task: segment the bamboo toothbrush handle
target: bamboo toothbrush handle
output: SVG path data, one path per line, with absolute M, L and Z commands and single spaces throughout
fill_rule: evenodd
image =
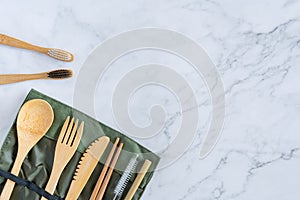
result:
M 26 81 L 27 80 L 31 80 L 42 79 L 47 78 L 47 73 L 41 73 L 37 74 L 14 74 L 0 75 L 0 85 L 13 83 L 18 82 Z
M 48 48 L 45 48 L 33 45 L 28 43 L 12 37 L 2 34 L 0 34 L 0 44 L 3 44 L 9 46 L 20 48 L 31 50 L 37 51 L 43 53 L 47 53 Z
M 131 187 L 129 191 L 124 200 L 131 200 L 136 192 L 138 188 L 145 176 L 152 163 L 151 161 L 147 160 L 146 160 L 143 165 L 140 171 Z

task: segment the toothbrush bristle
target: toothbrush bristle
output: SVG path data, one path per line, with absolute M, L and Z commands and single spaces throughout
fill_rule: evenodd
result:
M 48 51 L 48 55 L 53 58 L 63 61 L 69 62 L 73 60 L 73 55 L 70 53 L 66 51 L 58 49 L 49 49 Z
M 69 78 L 73 76 L 73 72 L 71 70 L 63 69 L 59 69 L 61 70 L 56 70 L 49 72 L 48 73 L 48 77 L 52 79 L 64 79 Z
M 136 170 L 137 162 L 137 158 L 139 156 L 132 158 L 126 168 L 115 189 L 114 192 L 115 196 L 121 197 L 130 179 L 134 173 L 135 168 Z

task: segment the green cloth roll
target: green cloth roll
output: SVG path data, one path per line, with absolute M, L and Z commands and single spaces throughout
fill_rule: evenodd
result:
M 25 100 L 24 103 L 32 99 L 42 99 L 47 101 L 52 107 L 54 111 L 54 121 L 52 126 L 47 133 L 32 149 L 24 161 L 20 172 L 18 176 L 22 178 L 30 181 L 44 189 L 51 173 L 56 143 L 56 142 L 63 124 L 67 116 L 75 117 L 85 122 L 84 132 L 79 146 L 75 154 L 63 172 L 57 186 L 54 194 L 65 198 L 78 163 L 82 155 L 88 146 L 97 138 L 105 135 L 109 137 L 111 142 L 78 199 L 81 200 L 88 200 L 98 179 L 108 154 L 113 143 L 118 136 L 124 144 L 124 147 L 112 176 L 103 200 L 111 200 L 114 195 L 114 190 L 122 174 L 123 170 L 127 165 L 132 155 L 135 155 L 127 152 L 139 154 L 139 161 L 137 169 L 142 165 L 144 160 L 148 159 L 152 161 L 151 168 L 145 177 L 133 199 L 140 199 L 147 186 L 151 179 L 160 159 L 158 156 L 128 137 L 117 131 L 99 122 L 87 115 L 75 109 L 49 97 L 35 90 L 31 90 Z M 15 120 L 4 142 L 0 152 L 0 169 L 7 171 L 11 170 L 17 151 L 17 141 L 16 120 Z M 10 200 L 39 200 L 41 197 L 34 192 L 22 186 L 16 185 Z M 136 176 L 136 173 L 131 179 L 123 194 L 125 196 Z M 6 180 L 0 176 L 0 191 L 2 191 Z

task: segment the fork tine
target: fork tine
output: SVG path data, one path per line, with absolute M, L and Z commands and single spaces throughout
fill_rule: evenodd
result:
M 77 119 L 71 133 L 70 133 L 66 143 L 68 145 L 70 142 L 72 145 L 72 142 L 76 134 L 76 133 L 78 126 L 78 119 Z
M 76 145 L 74 146 L 78 146 L 79 143 L 81 139 L 84 127 L 84 122 L 82 122 L 79 127 L 77 131 L 76 135 L 74 135 L 73 142 L 72 140 L 71 146 Z
M 72 130 L 74 122 L 74 116 L 69 124 L 67 131 L 65 133 L 63 138 L 62 143 L 66 143 L 66 139 L 67 141 Z
M 68 116 L 65 121 L 60 133 L 58 140 L 59 141 L 62 143 L 63 141 L 63 139 L 65 135 L 66 130 L 67 130 L 70 118 L 70 116 Z

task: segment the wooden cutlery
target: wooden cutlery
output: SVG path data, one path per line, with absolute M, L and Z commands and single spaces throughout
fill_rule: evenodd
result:
M 61 132 L 57 141 L 54 160 L 53 165 L 52 171 L 47 185 L 45 190 L 51 194 L 53 194 L 59 179 L 64 169 L 75 153 L 78 146 L 80 142 L 82 136 L 84 125 L 83 121 L 81 124 L 78 129 L 78 118 L 75 123 L 74 125 L 74 118 L 73 118 L 70 123 L 70 117 L 68 116 L 62 128 Z M 43 197 L 41 200 L 45 200 L 47 199 Z
M 39 99 L 35 99 L 27 102 L 20 109 L 17 120 L 18 151 L 16 157 L 11 173 L 18 176 L 22 163 L 26 156 L 33 147 L 46 133 L 52 125 L 54 118 L 54 114 L 50 104 L 43 100 Z M 79 126 L 79 120 L 71 119 L 69 115 L 65 120 L 56 144 L 53 165 L 50 177 L 45 189 L 48 193 L 53 194 L 57 185 L 59 179 L 63 171 L 75 153 L 82 137 L 84 126 L 84 121 Z M 106 136 L 102 136 L 91 143 L 82 156 L 78 164 L 65 200 L 76 200 L 79 196 L 88 181 L 109 143 L 110 139 Z M 90 200 L 102 200 L 111 178 L 112 174 L 120 156 L 124 144 L 122 143 L 118 146 L 120 138 L 116 138 L 115 142 L 111 150 L 90 198 Z M 136 169 L 138 154 L 129 161 L 129 163 L 124 173 L 121 177 L 114 191 L 114 200 L 120 199 L 124 190 L 128 183 L 130 178 L 133 174 L 133 170 Z M 146 160 L 124 200 L 131 200 L 145 176 L 151 165 L 151 161 Z M 0 197 L 0 200 L 9 200 L 15 184 L 13 181 L 7 180 Z M 43 196 L 40 200 L 47 200 Z
M 72 182 L 66 197 L 65 200 L 74 200 L 78 199 L 79 196 L 91 175 L 99 161 L 105 150 L 110 140 L 107 136 L 102 136 L 96 140 L 91 144 L 83 155 L 81 159 L 81 160 L 77 166 L 77 169 L 73 177 L 73 181 Z
M 17 122 L 18 149 L 17 155 L 12 169 L 11 173 L 17 176 L 19 172 L 24 159 L 29 152 L 33 147 L 46 133 L 51 126 L 53 122 L 54 118 L 54 114 L 51 106 L 46 101 L 38 99 L 34 99 L 25 103 L 22 107 L 18 115 Z M 0 200 L 9 200 L 13 190 L 15 183 L 8 179 L 1 193 Z

